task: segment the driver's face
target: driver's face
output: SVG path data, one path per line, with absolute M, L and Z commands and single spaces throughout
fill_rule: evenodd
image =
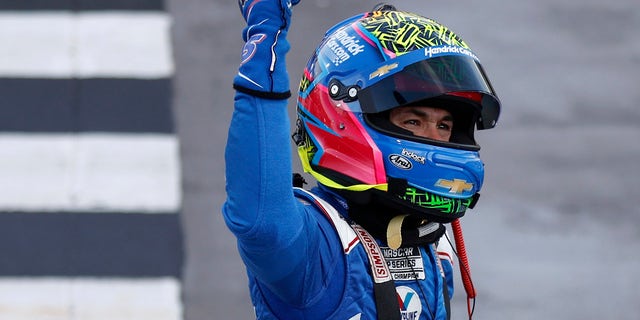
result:
M 450 112 L 443 109 L 423 106 L 409 106 L 405 107 L 399 107 L 391 110 L 389 120 L 395 125 L 401 128 L 411 131 L 413 135 L 440 141 L 449 141 L 450 139 L 453 126 L 453 118 Z

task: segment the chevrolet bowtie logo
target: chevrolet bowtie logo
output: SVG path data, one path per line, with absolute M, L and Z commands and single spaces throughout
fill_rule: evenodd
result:
M 464 180 L 458 179 L 454 179 L 452 182 L 451 180 L 439 179 L 436 183 L 435 185 L 439 187 L 448 188 L 450 193 L 461 193 L 465 191 L 471 190 L 474 184 L 468 183 Z
M 398 64 L 396 63 L 392 63 L 394 64 L 386 65 L 382 66 L 372 73 L 370 74 L 369 79 L 370 80 L 376 77 L 381 77 L 386 74 L 390 72 L 392 70 L 398 67 Z

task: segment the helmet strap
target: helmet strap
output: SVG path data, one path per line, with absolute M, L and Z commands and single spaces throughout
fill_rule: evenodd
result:
M 396 216 L 390 220 L 386 230 L 387 244 L 390 248 L 396 250 L 403 246 L 403 240 L 405 245 L 419 244 L 426 244 L 433 243 L 439 239 L 444 232 L 445 228 L 442 224 L 423 220 L 420 222 L 418 227 L 413 230 L 412 229 L 402 228 L 406 217 L 410 216 L 407 214 Z
M 445 227 L 441 224 L 433 221 L 428 221 L 423 217 L 413 214 L 405 214 L 397 215 L 395 210 L 377 203 L 372 203 L 364 205 L 360 205 L 353 203 L 349 203 L 349 217 L 354 221 L 370 232 L 375 238 L 384 240 L 390 248 L 395 249 L 402 247 L 427 245 L 438 240 L 445 231 Z

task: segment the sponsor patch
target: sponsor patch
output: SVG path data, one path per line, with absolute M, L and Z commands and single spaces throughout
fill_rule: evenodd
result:
M 413 160 L 420 163 L 421 164 L 425 164 L 426 158 L 425 156 L 422 156 L 412 151 L 405 149 L 403 149 L 401 153 L 404 156 L 408 157 Z
M 422 311 L 422 307 L 420 298 L 416 292 L 412 288 L 405 286 L 398 286 L 396 290 L 400 304 L 401 320 L 418 320 L 420 317 Z
M 395 166 L 399 168 L 404 170 L 408 170 L 412 168 L 412 165 L 410 160 L 403 156 L 398 154 L 390 154 L 388 157 L 389 161 Z
M 388 268 L 385 264 L 384 255 L 381 249 L 370 234 L 364 229 L 358 225 L 352 225 L 352 227 L 358 237 L 362 243 L 369 258 L 371 266 L 373 277 L 375 283 L 382 283 L 386 282 L 391 281 L 392 277 Z
M 337 66 L 343 63 L 351 57 L 356 55 L 364 51 L 365 47 L 364 45 L 360 44 L 360 41 L 358 37 L 349 34 L 343 30 L 338 32 L 326 44 L 333 54 L 331 61 L 335 66 Z
M 442 46 L 426 47 L 424 52 L 426 56 L 430 58 L 436 56 L 445 55 L 453 53 L 454 54 L 458 54 L 468 56 L 476 60 L 478 60 L 477 56 L 467 48 L 456 46 L 444 45 Z
M 386 261 L 390 272 L 394 280 L 398 281 L 407 280 L 420 280 L 425 279 L 425 274 L 424 265 L 421 253 L 419 247 L 414 247 L 400 248 L 396 250 L 386 247 L 382 247 L 381 250 Z

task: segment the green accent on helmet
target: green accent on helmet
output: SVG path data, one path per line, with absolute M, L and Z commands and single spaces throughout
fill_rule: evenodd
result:
M 402 199 L 422 208 L 436 210 L 442 213 L 451 214 L 465 212 L 473 200 L 472 198 L 461 199 L 457 199 L 445 197 L 426 192 L 412 187 L 407 187 L 406 192 Z
M 383 48 L 399 55 L 415 50 L 435 46 L 448 45 L 469 48 L 465 42 L 450 29 L 434 20 L 409 13 L 398 11 L 378 11 L 361 21 L 363 27 L 377 38 Z
M 306 74 L 304 74 L 300 82 L 299 87 L 299 91 L 302 92 L 306 91 L 310 85 L 311 84 L 311 80 L 308 78 Z

